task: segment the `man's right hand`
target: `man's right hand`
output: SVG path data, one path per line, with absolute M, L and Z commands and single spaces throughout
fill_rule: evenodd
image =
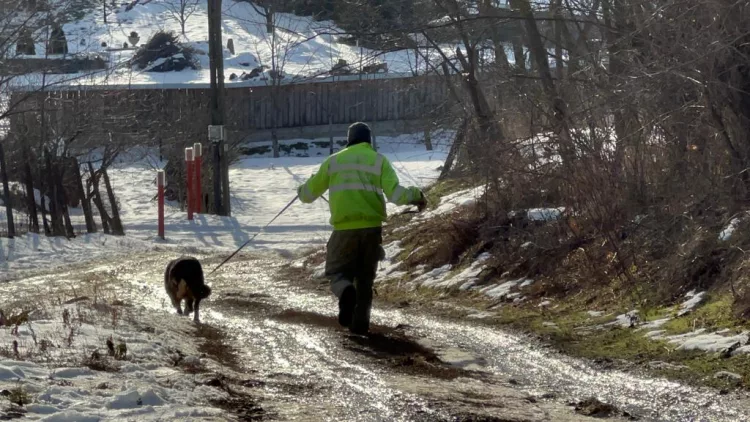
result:
M 427 204 L 426 200 L 423 193 L 420 190 L 420 198 L 412 203 L 412 204 L 417 206 L 420 213 L 426 208 Z

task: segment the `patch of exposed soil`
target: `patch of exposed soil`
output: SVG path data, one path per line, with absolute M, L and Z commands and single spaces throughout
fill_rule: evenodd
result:
M 199 324 L 195 331 L 195 336 L 201 341 L 198 350 L 223 365 L 235 370 L 239 370 L 241 366 L 239 362 L 238 352 L 234 347 L 230 345 L 228 335 L 220 329 L 206 324 Z

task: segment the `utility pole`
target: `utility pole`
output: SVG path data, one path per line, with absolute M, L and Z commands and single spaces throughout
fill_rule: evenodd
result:
M 225 121 L 223 53 L 221 22 L 222 10 L 222 0 L 208 0 L 210 79 L 211 93 L 210 97 L 211 123 L 209 127 L 209 137 L 213 158 L 213 183 L 215 208 L 218 215 L 230 215 L 228 168 L 228 159 L 225 149 L 225 136 L 224 125 Z

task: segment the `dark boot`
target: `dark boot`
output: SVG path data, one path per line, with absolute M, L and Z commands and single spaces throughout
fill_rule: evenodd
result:
M 338 321 L 341 326 L 348 327 L 352 324 L 352 321 L 356 304 L 356 290 L 353 285 L 350 285 L 345 288 L 339 299 L 339 310 Z
M 363 286 L 364 283 L 358 283 L 356 292 L 357 296 L 356 301 L 356 307 L 354 308 L 353 317 L 350 328 L 350 331 L 355 334 L 366 335 L 369 330 L 372 302 L 372 290 L 371 286 Z

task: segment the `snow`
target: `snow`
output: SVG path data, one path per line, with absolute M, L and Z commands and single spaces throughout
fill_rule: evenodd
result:
M 617 316 L 614 321 L 606 325 L 617 325 L 624 328 L 629 328 L 634 320 L 637 319 L 638 311 L 636 310 L 632 310 L 628 312 Z
M 525 279 L 519 279 L 515 280 L 512 280 L 481 290 L 484 294 L 494 299 L 501 299 L 505 297 L 512 299 L 519 295 L 512 296 L 510 292 L 514 288 L 527 281 L 529 281 Z
M 80 301 L 70 305 L 45 306 L 44 311 L 29 314 L 29 321 L 18 327 L 18 332 L 14 333 L 11 327 L 0 327 L 0 343 L 10 345 L 15 341 L 18 345 L 18 355 L 22 360 L 0 359 L 0 389 L 11 390 L 21 388 L 33 401 L 25 407 L 27 419 L 46 421 L 76 421 L 127 420 L 137 416 L 137 420 L 152 421 L 177 418 L 179 413 L 201 412 L 207 415 L 220 416 L 223 411 L 205 405 L 207 392 L 191 383 L 185 384 L 164 381 L 185 376 L 168 360 L 174 350 L 179 349 L 196 359 L 198 351 L 190 338 L 183 339 L 185 330 L 190 330 L 190 321 L 176 317 L 165 325 L 163 316 L 131 311 L 135 308 L 120 309 L 125 315 L 114 324 L 110 308 L 96 306 L 92 301 Z M 96 371 L 82 365 L 95 351 L 100 354 L 99 361 L 121 366 L 120 372 Z M 114 344 L 126 343 L 127 351 L 124 360 L 118 360 L 108 355 L 105 342 L 112 337 Z M 150 334 L 136 327 L 145 325 L 154 327 Z M 61 316 L 66 309 L 71 318 L 66 323 Z M 223 394 L 212 390 L 212 396 Z
M 693 290 L 686 294 L 687 301 L 683 302 L 679 307 L 678 316 L 683 316 L 690 312 L 694 309 L 702 302 L 706 292 L 701 292 L 697 293 Z
M 651 321 L 645 324 L 640 328 L 644 329 L 654 329 L 662 327 L 664 325 L 672 319 L 668 317 L 667 318 L 663 318 Z
M 728 223 L 726 227 L 723 228 L 719 235 L 719 240 L 726 241 L 730 240 L 734 232 L 738 227 L 740 223 L 740 218 L 735 217 Z
M 441 284 L 450 271 L 452 267 L 450 264 L 448 264 L 441 267 L 432 270 L 423 274 L 415 279 L 414 282 L 422 285 L 426 287 L 435 287 L 441 285 Z
M 530 221 L 548 221 L 555 220 L 560 218 L 565 209 L 563 206 L 559 208 L 535 208 L 527 210 L 527 215 Z
M 398 256 L 403 250 L 401 246 L 401 241 L 395 241 L 390 243 L 383 246 L 385 257 L 381 264 L 379 268 L 379 273 L 386 276 L 393 276 L 397 269 L 401 266 L 401 262 L 396 260 Z
M 705 333 L 701 330 L 697 330 L 687 334 L 668 337 L 666 339 L 668 342 L 680 345 L 676 348 L 679 350 L 697 350 L 711 352 L 719 352 L 737 343 L 746 344 L 748 340 L 748 331 L 734 336 L 724 336 L 713 333 Z
M 715 374 L 714 373 L 714 378 L 719 379 L 731 380 L 732 381 L 741 382 L 743 378 L 741 375 L 734 373 L 726 371 L 720 371 Z
M 497 314 L 489 312 L 479 311 L 481 312 L 476 312 L 468 314 L 466 317 L 470 319 L 485 319 L 495 317 Z
M 588 315 L 591 317 L 601 317 L 604 313 L 600 311 L 587 311 Z
M 468 206 L 474 204 L 484 193 L 485 189 L 484 185 L 472 188 L 463 190 L 442 197 L 437 208 L 434 209 L 419 215 L 414 218 L 414 221 L 422 221 L 445 215 L 453 212 L 460 207 Z
M 72 75 L 46 75 L 47 83 L 123 86 L 131 87 L 161 85 L 208 85 L 209 79 L 207 0 L 198 0 L 195 12 L 187 19 L 184 36 L 177 19 L 159 1 L 143 2 L 128 12 L 123 4 L 107 8 L 106 25 L 101 7 L 95 7 L 79 20 L 63 24 L 70 55 L 102 54 L 109 64 L 109 69 L 92 73 Z M 337 34 L 344 34 L 332 21 L 316 21 L 310 17 L 301 17 L 285 13 L 275 13 L 275 34 L 267 34 L 265 18 L 248 2 L 225 1 L 222 6 L 222 36 L 226 86 L 240 85 L 245 86 L 270 84 L 267 69 L 259 79 L 231 82 L 228 77 L 233 73 L 240 75 L 262 65 L 270 69 L 273 62 L 289 77 L 282 79 L 282 83 L 324 78 L 339 59 L 346 59 L 353 71 L 373 63 L 387 63 L 389 73 L 362 75 L 363 78 L 398 76 L 411 76 L 414 71 L 425 72 L 427 64 L 410 49 L 385 53 L 340 43 Z M 172 31 L 180 36 L 180 41 L 197 50 L 198 69 L 159 73 L 142 71 L 126 65 L 136 51 L 132 48 L 122 49 L 123 43 L 128 43 L 131 30 L 139 34 L 138 46 L 142 46 L 159 30 Z M 41 75 L 26 75 L 15 82 L 20 86 L 41 83 Z M 36 56 L 22 56 L 43 58 L 45 53 L 43 32 L 37 35 Z M 456 42 L 440 45 L 441 50 L 450 57 L 455 55 Z M 360 75 L 330 77 L 326 80 L 359 79 Z M 439 59 L 441 52 L 431 48 L 429 55 Z M 226 46 L 229 39 L 234 41 L 234 55 Z

